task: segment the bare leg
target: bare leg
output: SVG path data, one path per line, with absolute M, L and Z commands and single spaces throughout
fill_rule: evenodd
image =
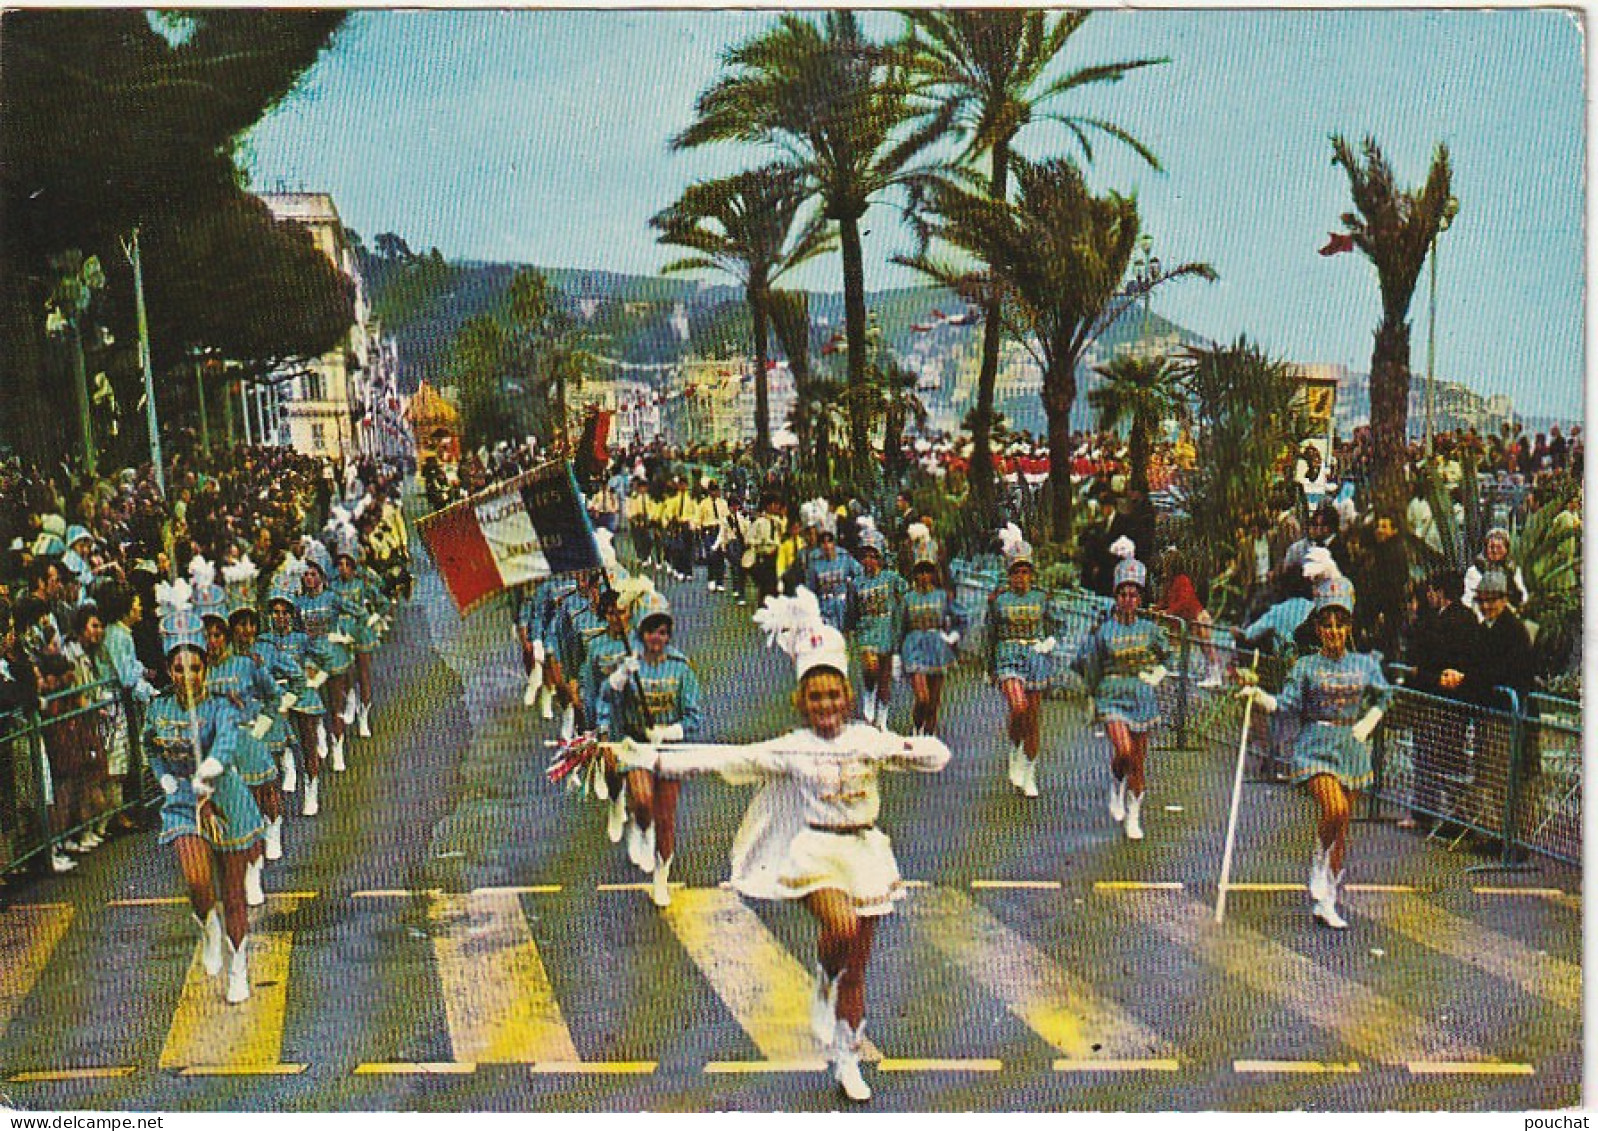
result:
M 372 701 L 372 686 L 371 657 L 370 653 L 356 653 L 356 679 L 360 704 L 369 707 Z
M 204 920 L 216 903 L 212 849 L 203 838 L 194 833 L 175 839 L 172 844 L 184 881 L 187 887 L 192 908 L 199 919 Z
M 681 785 L 680 781 L 656 777 L 653 804 L 653 814 L 655 822 L 657 855 L 663 860 L 671 860 L 674 854 L 675 842 L 675 816 Z
M 1317 832 L 1319 845 L 1330 850 L 1330 865 L 1333 876 L 1343 872 L 1348 827 L 1350 822 L 1352 797 L 1335 777 L 1329 774 L 1319 774 L 1308 781 L 1307 786 L 1319 809 Z
M 221 866 L 223 912 L 227 936 L 235 947 L 239 946 L 248 932 L 248 910 L 244 895 L 244 878 L 246 869 L 253 858 L 253 852 L 249 851 L 217 853 Z
M 1040 743 L 1040 726 L 1042 693 L 1038 691 L 1029 691 L 1026 695 L 1026 704 L 1024 740 L 1026 755 L 1030 760 L 1036 761 L 1039 755 Z
M 865 1014 L 865 975 L 874 937 L 875 919 L 856 915 L 848 893 L 835 889 L 824 889 L 806 896 L 806 907 L 819 922 L 818 957 L 829 975 L 837 976 L 839 980 L 836 1016 L 857 1028 Z

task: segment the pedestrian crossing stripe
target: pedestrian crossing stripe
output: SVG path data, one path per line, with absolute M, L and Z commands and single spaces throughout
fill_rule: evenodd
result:
M 0 1034 L 4 1033 L 51 959 L 75 914 L 73 907 L 60 905 L 15 907 L 0 914 Z
M 477 1066 L 474 1062 L 367 1062 L 357 1065 L 354 1071 L 354 1075 L 469 1075 L 476 1072 Z
M 1230 883 L 1226 885 L 1228 892 L 1259 893 L 1307 892 L 1307 884 L 1299 882 L 1243 882 L 1241 883 Z M 1410 885 L 1384 884 L 1344 884 L 1340 890 L 1350 893 L 1374 893 L 1407 894 L 1415 893 L 1418 889 Z
M 106 1066 L 18 1072 L 8 1077 L 8 1082 L 17 1083 L 40 1082 L 57 1082 L 81 1080 L 125 1078 L 134 1074 L 138 1069 L 134 1066 Z
M 824 1057 L 812 1057 L 799 1059 L 747 1061 L 712 1061 L 706 1063 L 703 1070 L 705 1074 L 813 1073 L 825 1071 L 829 1065 Z
M 938 888 L 918 900 L 913 910 L 923 933 L 944 958 L 999 999 L 1009 1012 L 1056 1050 L 1078 1061 L 1111 1061 L 1150 1054 L 1168 1057 L 1173 1051 L 1162 1038 L 1114 1004 L 1094 993 L 1084 980 L 1068 971 L 957 889 Z
M 303 1074 L 309 1066 L 303 1063 L 246 1064 L 189 1065 L 178 1070 L 178 1075 L 186 1077 L 286 1076 Z
M 1094 890 L 1098 892 L 1139 891 L 1185 891 L 1185 884 L 1177 881 L 1138 881 L 1108 880 L 1094 882 Z
M 1521 990 L 1578 1015 L 1584 1006 L 1581 967 L 1554 957 L 1501 934 L 1479 926 L 1417 897 L 1404 895 L 1376 896 L 1359 901 L 1359 910 L 1417 943 L 1516 986 Z
M 1077 1072 L 1109 1073 L 1126 1072 L 1178 1072 L 1182 1064 L 1174 1058 L 1122 1059 L 1104 1059 L 1058 1058 L 1051 1063 L 1053 1071 L 1062 1073 Z
M 1234 1072 L 1241 1074 L 1358 1074 L 1362 1070 L 1359 1062 L 1339 1062 L 1264 1060 L 1235 1060 L 1233 1066 Z
M 814 978 L 737 895 L 717 889 L 696 889 L 684 892 L 662 911 L 662 918 L 767 1062 L 780 1064 L 824 1062 L 824 1051 L 807 1024 Z M 866 1040 L 861 1059 L 880 1060 L 882 1054 Z
M 642 1075 L 653 1074 L 658 1066 L 658 1061 L 621 1061 L 615 1062 L 593 1061 L 551 1061 L 535 1063 L 528 1066 L 528 1071 L 533 1074 Z
M 263 1074 L 280 1068 L 293 935 L 292 930 L 257 931 L 246 938 L 251 995 L 245 1002 L 233 1006 L 224 1000 L 228 959 L 224 945 L 223 970 L 215 978 L 206 973 L 202 961 L 203 943 L 197 940 L 179 1000 L 158 1064 L 161 1069 L 179 1069 L 185 1074 Z
M 1296 1015 L 1374 1061 L 1393 1064 L 1439 1060 L 1460 1061 L 1488 1059 L 1471 1046 L 1382 995 L 1234 921 L 1223 928 L 1214 924 L 1212 909 L 1192 898 L 1177 900 L 1132 897 L 1127 904 L 1143 923 L 1202 959 L 1207 964 L 1271 997 Z
M 996 889 L 1041 890 L 1060 890 L 1062 886 L 1061 881 L 1039 880 L 979 880 L 971 880 L 970 887 L 975 890 Z
M 1410 1062 L 1407 1067 L 1412 1075 L 1535 1075 L 1535 1069 L 1531 1064 L 1490 1061 L 1445 1061 L 1441 1062 Z
M 883 1058 L 877 1065 L 880 1072 L 971 1072 L 994 1073 L 1002 1071 L 1002 1060 L 990 1058 Z
M 482 1064 L 580 1061 L 578 1053 L 516 894 L 495 891 L 433 897 L 428 914 L 436 932 L 433 943 L 453 1052 L 459 1060 Z
M 653 884 L 650 880 L 645 882 L 611 883 L 604 883 L 598 884 L 596 890 L 600 892 L 622 892 L 637 891 L 648 892 L 653 890 Z M 685 890 L 685 884 L 678 882 L 668 882 L 668 889 L 672 891 Z
M 472 889 L 472 894 L 504 893 L 509 894 L 555 894 L 563 891 L 563 885 L 557 884 L 541 884 L 537 885 L 513 886 L 496 886 L 480 887 Z

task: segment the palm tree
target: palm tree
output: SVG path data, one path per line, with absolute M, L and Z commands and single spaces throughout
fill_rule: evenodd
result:
M 947 107 L 952 110 L 951 129 L 964 140 L 963 162 L 974 162 L 985 154 L 989 159 L 989 195 L 996 200 L 1008 199 L 1010 160 L 1017 134 L 1029 123 L 1041 120 L 1057 121 L 1072 133 L 1088 161 L 1094 155 L 1088 131 L 1095 131 L 1125 144 L 1156 169 L 1160 166 L 1153 153 L 1119 127 L 1099 119 L 1061 113 L 1048 109 L 1062 97 L 1089 85 L 1119 82 L 1130 71 L 1168 61 L 1150 58 L 1078 67 L 1045 83 L 1045 76 L 1090 12 L 990 9 L 921 10 L 903 13 L 909 33 L 902 47 L 919 93 L 932 110 Z M 985 318 L 976 401 L 971 418 L 973 446 L 970 474 L 972 498 L 983 513 L 991 511 L 994 499 L 990 438 L 1002 329 L 1001 312 L 990 302 Z
M 794 383 L 795 399 L 791 420 L 798 443 L 798 454 L 801 467 L 825 467 L 828 455 L 826 437 L 819 436 L 816 443 L 812 444 L 814 413 L 809 409 L 815 396 L 810 369 L 810 338 L 809 297 L 806 292 L 773 289 L 768 296 L 772 324 L 789 364 Z
M 1131 468 L 1131 486 L 1146 493 L 1149 488 L 1149 466 L 1154 436 L 1165 420 L 1185 417 L 1187 407 L 1181 372 L 1168 358 L 1124 354 L 1094 369 L 1105 381 L 1088 393 L 1089 404 L 1098 411 L 1098 428 L 1103 431 L 1113 431 L 1125 423 L 1129 425 L 1128 451 Z
M 905 130 L 912 86 L 890 51 L 864 37 L 853 11 L 829 10 L 816 21 L 802 15 L 782 14 L 773 28 L 727 51 L 722 59 L 729 71 L 699 95 L 695 122 L 671 140 L 673 150 L 724 141 L 764 144 L 779 149 L 802 175 L 810 192 L 822 198 L 824 218 L 837 222 L 842 253 L 852 450 L 862 462 L 869 453 L 869 424 L 863 396 L 867 380 L 865 286 L 859 222 L 871 202 L 892 188 L 912 184 L 927 174 L 911 164 L 929 144 L 943 135 L 952 112 L 940 113 L 914 130 Z
M 1077 393 L 1077 368 L 1088 347 L 1137 300 L 1172 279 L 1194 275 L 1212 281 L 1217 275 L 1207 263 L 1189 263 L 1144 274 L 1124 286 L 1140 228 L 1135 199 L 1112 192 L 1102 198 L 1090 192 L 1079 169 L 1064 158 L 1034 163 L 1018 157 L 1012 160 L 1019 190 L 1015 202 L 997 200 L 949 181 L 933 188 L 922 220 L 929 235 L 985 263 L 987 270 L 975 272 L 936 261 L 926 252 L 902 260 L 939 282 L 989 302 L 999 299 L 1008 331 L 1027 346 L 1043 371 L 1043 401 L 1047 419 L 1051 466 L 1049 515 L 1052 538 L 1063 543 L 1071 532 L 1070 417 Z
M 670 263 L 661 271 L 720 270 L 742 281 L 752 318 L 755 371 L 755 439 L 757 459 L 765 461 L 771 453 L 768 378 L 770 286 L 786 272 L 835 246 L 828 221 L 817 215 L 796 228 L 798 213 L 808 196 L 798 172 L 785 164 L 772 164 L 732 176 L 691 185 L 677 202 L 650 220 L 662 243 L 689 249 L 697 254 Z
M 1382 299 L 1382 317 L 1376 331 L 1370 373 L 1370 404 L 1376 503 L 1398 516 L 1404 512 L 1410 344 L 1408 313 L 1418 277 L 1450 202 L 1451 169 L 1447 145 L 1437 146 L 1425 186 L 1418 192 L 1398 188 L 1393 171 L 1373 137 L 1365 139 L 1360 156 L 1343 137 L 1333 135 L 1334 162 L 1347 172 L 1356 212 L 1345 213 L 1341 218 L 1354 244 L 1376 267 Z

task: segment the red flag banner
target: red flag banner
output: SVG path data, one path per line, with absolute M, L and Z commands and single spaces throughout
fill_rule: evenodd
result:
M 1326 245 L 1319 249 L 1319 254 L 1324 257 L 1328 257 L 1338 254 L 1355 251 L 1355 244 L 1353 236 L 1347 233 L 1329 233 Z

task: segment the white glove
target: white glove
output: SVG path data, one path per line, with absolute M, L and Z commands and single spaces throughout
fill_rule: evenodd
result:
M 327 639 L 332 643 L 343 645 L 347 645 L 355 643 L 353 637 L 345 633 L 339 632 L 328 633 Z
M 324 671 L 315 670 L 305 678 L 307 687 L 314 690 L 320 688 L 328 680 L 328 673 Z
M 1049 655 L 1054 651 L 1058 643 L 1057 639 L 1052 635 L 1032 645 L 1034 650 L 1043 655 Z
M 375 628 L 380 624 L 382 619 L 380 615 L 374 612 L 366 618 L 366 626 Z
M 543 683 L 543 666 L 535 663 L 528 675 L 523 697 L 523 705 L 530 708 L 535 705 L 538 693 Z
M 653 772 L 658 767 L 659 754 L 652 746 L 640 745 L 628 739 L 615 746 L 618 765 L 618 769 L 624 772 L 635 769 L 641 769 Z
M 948 631 L 939 633 L 943 640 L 951 647 L 957 646 L 961 638 L 961 634 L 956 631 Z
M 903 672 L 902 658 L 896 654 L 891 658 L 891 666 L 892 678 L 897 679 L 902 678 Z
M 656 745 L 664 743 L 681 742 L 684 738 L 684 730 L 680 722 L 667 725 L 651 727 L 646 730 L 646 737 L 651 745 Z
M 1138 673 L 1138 678 L 1153 688 L 1157 688 L 1169 674 L 1169 670 L 1162 665 L 1157 664 L 1154 668 Z
M 248 728 L 252 736 L 258 740 L 264 739 L 271 729 L 274 721 L 266 715 L 257 715 Z
M 279 713 L 286 714 L 298 701 L 298 697 L 291 692 L 285 692 L 279 701 L 278 708 Z
M 225 771 L 226 767 L 214 757 L 209 756 L 198 765 L 194 776 L 196 782 L 207 781 L 221 776 Z
M 619 693 L 626 689 L 631 674 L 626 664 L 622 663 L 607 678 L 607 682 L 612 690 Z
M 1267 712 L 1275 712 L 1278 706 L 1278 702 L 1276 698 L 1256 685 L 1249 685 L 1241 689 L 1237 694 L 1238 698 L 1245 700 L 1251 700 L 1261 709 Z
M 214 789 L 210 781 L 196 775 L 190 782 L 197 800 L 208 798 L 214 794 Z
M 534 640 L 532 643 L 532 652 L 535 665 L 543 666 L 546 658 L 546 650 L 542 640 Z
M 178 780 L 172 774 L 163 774 L 159 780 L 160 787 L 166 795 L 171 795 L 175 794 L 179 786 Z
M 1380 708 L 1372 708 L 1357 722 L 1353 725 L 1351 732 L 1354 738 L 1361 743 L 1368 743 L 1381 720 L 1384 713 Z

